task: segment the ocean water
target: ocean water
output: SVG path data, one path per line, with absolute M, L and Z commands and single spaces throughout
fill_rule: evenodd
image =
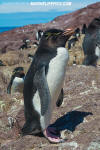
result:
M 45 23 L 49 22 L 55 18 L 55 17 L 60 16 L 64 14 L 71 13 L 67 11 L 65 12 L 38 12 L 22 13 L 12 13 L 4 14 L 0 14 L 0 32 L 2 32 L 10 30 L 14 28 L 24 26 L 24 25 L 35 24 Z
M 0 27 L 0 33 L 6 31 L 12 30 L 13 29 L 17 27 Z

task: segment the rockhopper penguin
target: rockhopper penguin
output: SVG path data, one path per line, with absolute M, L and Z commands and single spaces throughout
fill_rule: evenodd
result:
M 72 29 L 67 29 L 63 31 L 58 29 L 50 29 L 46 31 L 45 31 L 40 41 L 39 46 L 34 56 L 33 60 L 27 73 L 25 77 L 24 84 L 24 88 L 23 92 L 24 98 L 24 105 L 25 121 L 26 121 L 22 129 L 22 134 L 25 135 L 30 134 L 34 134 L 34 135 L 40 132 L 42 132 L 47 139 L 51 142 L 54 143 L 58 143 L 64 141 L 60 138 L 60 134 L 56 134 L 56 129 L 52 128 L 49 127 L 52 114 L 52 112 L 60 94 L 61 94 L 66 70 L 66 66 L 68 61 L 68 52 L 66 48 L 65 47 L 66 42 L 69 38 L 74 32 L 74 30 Z
M 7 89 L 7 93 L 10 94 L 11 94 L 12 91 L 12 93 L 17 92 L 21 92 L 22 93 L 23 92 L 24 80 L 25 75 L 24 70 L 24 68 L 22 67 L 16 67 L 13 71 L 10 82 L 9 83 Z

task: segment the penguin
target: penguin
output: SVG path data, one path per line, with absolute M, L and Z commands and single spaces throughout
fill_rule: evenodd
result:
M 38 40 L 37 42 L 34 42 L 33 44 L 34 48 L 37 48 L 39 44 Z
M 86 24 L 83 24 L 82 31 L 81 30 L 82 34 L 84 34 L 86 33 L 87 28 Z
M 78 29 L 75 29 L 75 33 L 73 35 L 78 38 L 79 36 L 80 38 L 80 28 L 76 28 Z
M 71 39 L 68 41 L 68 49 L 70 49 L 74 46 L 75 46 L 76 41 L 78 41 L 78 38 L 76 37 Z
M 86 31 L 85 36 L 83 40 L 82 47 L 83 47 L 83 51 L 85 56 L 85 58 L 83 62 L 83 65 L 89 65 L 96 66 L 98 59 L 100 59 L 100 54 L 99 50 L 100 52 L 100 46 L 99 48 L 100 42 L 100 18 L 95 18 L 89 25 Z
M 59 29 L 50 29 L 46 31 L 45 31 L 41 39 L 37 50 L 34 56 L 34 58 L 25 77 L 24 84 L 23 94 L 24 98 L 24 105 L 25 123 L 22 129 L 22 135 L 32 134 L 34 135 L 39 134 L 41 131 L 48 140 L 49 142 L 54 143 L 58 143 L 63 141 L 60 137 L 60 135 L 56 129 L 49 127 L 52 114 L 52 112 L 55 106 L 56 102 L 59 98 L 60 93 L 61 94 L 64 81 L 64 79 L 66 71 L 66 66 L 68 62 L 69 54 L 68 56 L 68 51 L 65 47 L 66 42 L 74 32 L 74 30 L 72 29 L 61 30 Z
M 0 66 L 7 66 L 2 62 L 4 61 L 0 60 Z
M 24 70 L 24 68 L 22 67 L 16 67 L 13 71 L 13 73 L 11 77 L 11 79 L 8 85 L 7 89 L 7 93 L 10 94 L 11 94 L 12 91 L 12 93 L 17 92 L 21 92 L 22 93 L 23 92 L 24 80 L 25 75 Z
M 36 33 L 36 40 L 40 42 L 40 40 L 43 35 L 43 31 L 42 30 L 38 30 Z

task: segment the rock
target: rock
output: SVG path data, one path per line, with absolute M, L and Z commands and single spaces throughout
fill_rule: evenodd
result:
M 89 150 L 99 150 L 100 148 L 100 140 L 98 141 L 92 142 L 90 143 L 88 148 L 86 149 Z
M 69 130 L 65 130 L 61 131 L 61 138 L 63 139 L 67 139 L 71 138 L 72 134 L 71 136 L 72 132 Z
M 68 142 L 59 144 L 60 145 L 58 149 L 59 150 L 64 150 L 65 148 L 69 150 L 75 150 L 79 147 L 78 146 L 77 142 L 73 141 L 72 142 Z

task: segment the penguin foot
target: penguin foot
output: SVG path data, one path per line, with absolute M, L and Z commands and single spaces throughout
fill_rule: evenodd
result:
M 60 139 L 60 134 L 54 129 L 56 128 L 47 127 L 49 128 L 45 129 L 43 133 L 46 138 L 47 138 L 50 143 L 61 143 L 65 142 L 65 140 L 61 138 Z
M 37 128 L 33 122 L 26 122 L 21 130 L 22 137 L 23 136 L 28 135 L 35 135 L 41 133 L 41 131 L 38 127 Z

